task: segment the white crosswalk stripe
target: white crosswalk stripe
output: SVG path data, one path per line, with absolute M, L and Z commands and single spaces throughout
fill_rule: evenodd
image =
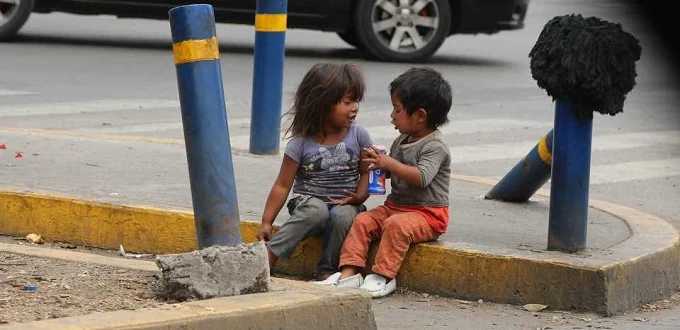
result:
M 663 160 L 650 160 L 591 166 L 591 184 L 602 184 L 660 178 L 680 175 L 680 158 L 674 158 Z M 459 164 L 514 159 L 518 161 L 528 153 L 537 143 L 538 139 L 511 143 L 483 144 L 477 145 L 455 146 L 450 148 L 453 164 Z M 662 144 L 680 145 L 680 131 L 666 131 L 642 132 L 616 134 L 594 135 L 592 148 L 593 152 L 598 152 L 624 150 L 632 150 L 636 148 L 647 148 Z M 486 129 L 482 125 L 483 120 L 473 120 L 471 127 L 477 127 L 477 129 L 462 129 L 457 132 L 453 129 L 445 132 L 449 135 L 469 133 L 477 133 L 485 129 L 501 130 L 528 127 L 543 127 L 538 123 L 525 122 L 508 120 L 509 126 L 493 125 L 486 125 Z M 230 138 L 233 149 L 247 151 L 249 144 L 249 135 L 237 135 Z M 387 132 L 387 127 L 367 127 L 371 133 L 372 137 L 377 140 L 374 132 Z M 461 127 L 469 127 L 462 121 L 457 125 Z M 281 141 L 281 147 L 285 146 L 285 141 Z M 489 122 L 501 122 L 498 120 L 489 120 Z M 377 138 L 386 138 L 383 134 Z
M 487 133 L 514 129 L 535 128 L 546 128 L 546 133 L 552 125 L 552 123 L 548 123 L 536 121 L 505 119 L 479 119 L 465 120 L 452 122 L 440 128 L 444 135 L 468 134 L 477 133 Z M 372 139 L 377 142 L 391 141 L 399 135 L 398 131 L 391 125 L 374 126 L 362 125 L 368 130 Z M 247 135 L 232 135 L 231 142 L 234 148 L 247 150 L 250 137 Z M 280 143 L 284 146 L 285 142 L 282 136 Z
M 112 133 L 124 134 L 125 133 L 134 133 L 155 132 L 178 129 L 182 129 L 182 122 L 175 122 L 173 123 L 162 123 L 142 124 L 134 125 L 116 126 L 112 126 L 91 128 L 82 128 L 76 130 L 82 132 Z
M 672 159 L 641 161 L 620 163 L 595 166 L 591 168 L 590 184 L 603 184 L 660 178 L 680 175 L 680 158 L 670 158 Z
M 518 161 L 534 147 L 541 136 L 536 136 L 536 140 L 470 145 L 455 145 L 456 136 L 467 134 L 482 134 L 525 129 L 544 129 L 546 133 L 552 126 L 552 122 L 503 118 L 482 118 L 478 119 L 456 120 L 440 128 L 446 139 L 453 137 L 450 149 L 453 164 L 471 164 L 483 162 L 506 160 L 514 160 Z M 76 102 L 12 105 L 0 105 L 0 117 L 17 116 L 52 115 L 171 108 L 179 109 L 179 102 L 174 100 L 152 99 L 114 99 Z M 136 141 L 154 143 L 161 140 L 165 143 L 183 144 L 183 139 L 178 137 L 154 139 L 154 133 L 174 130 L 178 132 L 182 130 L 181 118 L 176 122 L 164 122 L 150 123 L 148 121 L 137 124 L 118 126 L 85 127 L 66 130 L 33 130 L 39 135 L 72 138 L 86 137 L 95 140 L 115 140 Z M 676 176 L 680 176 L 680 158 L 631 160 L 610 164 L 591 164 L 591 184 L 604 184 Z M 680 145 L 680 131 L 668 130 L 594 135 L 592 148 L 593 152 L 628 150 L 653 147 L 659 145 Z M 248 152 L 250 141 L 249 131 L 250 118 L 233 118 L 228 121 L 231 135 L 230 139 L 232 150 L 243 152 Z M 385 125 L 374 125 L 368 122 L 360 122 L 370 133 L 374 141 L 384 144 L 392 141 L 398 133 L 391 124 Z M 0 95 L 27 95 L 33 92 L 0 89 Z M 7 128 L 0 131 L 9 134 L 28 134 L 31 130 Z M 285 146 L 286 140 L 281 139 L 280 144 L 282 150 Z M 135 134 L 151 134 L 143 136 Z
M 508 119 L 476 119 L 474 120 L 458 121 L 441 128 L 442 133 L 446 135 L 481 133 L 526 128 L 546 128 L 546 133 L 552 123 L 547 123 L 535 121 L 527 121 Z M 83 131 L 92 131 L 112 133 L 124 133 L 147 132 L 174 129 L 181 129 L 181 123 L 168 123 L 164 124 L 152 124 L 97 128 L 80 129 Z M 393 140 L 399 133 L 391 126 L 366 126 L 372 138 L 377 141 L 382 140 Z M 231 139 L 232 144 L 237 148 L 241 148 L 248 149 L 244 145 L 248 144 L 250 139 L 249 135 L 237 134 L 232 134 Z M 236 126 L 242 128 L 248 128 L 250 123 L 250 118 L 237 118 L 229 120 L 229 127 Z M 284 143 L 283 134 L 285 127 L 281 127 L 281 143 Z
M 37 94 L 36 92 L 26 91 L 16 90 L 12 90 L 4 89 L 0 88 L 0 96 L 13 96 L 32 95 Z
M 496 160 L 507 159 L 520 159 L 526 155 L 538 142 L 538 138 L 534 141 L 526 141 L 515 143 L 486 144 L 454 147 L 450 148 L 451 155 L 454 163 L 465 163 Z M 664 143 L 673 144 L 680 144 L 680 131 L 672 131 L 646 132 L 602 135 L 593 137 L 592 151 L 597 151 L 620 150 L 651 146 Z
M 83 132 L 113 133 L 117 134 L 132 133 L 137 133 L 154 132 L 170 130 L 183 130 L 182 122 L 178 121 L 173 123 L 163 123 L 141 124 L 135 125 L 113 126 L 109 126 L 93 128 L 81 128 L 76 131 Z M 236 118 L 228 121 L 230 128 L 248 126 L 251 121 L 247 118 Z
M 493 132 L 516 129 L 531 128 L 546 128 L 546 133 L 553 124 L 550 122 L 544 122 L 525 120 L 520 120 L 497 118 L 491 119 L 455 120 L 439 128 L 444 135 L 483 133 Z M 371 136 L 375 140 L 392 140 L 398 135 L 398 131 L 392 126 L 375 126 L 367 127 Z
M 680 175 L 680 157 L 664 160 L 650 160 L 591 166 L 591 184 L 602 184 L 676 176 Z M 488 161 L 514 159 L 518 161 L 523 157 L 535 146 L 537 141 L 525 141 L 516 143 L 505 143 L 450 147 L 453 163 L 461 164 Z M 680 131 L 664 131 L 660 132 L 647 132 L 603 135 L 594 137 L 592 151 L 607 151 L 626 150 L 643 147 L 650 147 L 660 144 L 680 144 Z M 248 151 L 249 141 L 249 136 L 235 136 L 231 139 L 232 149 Z M 281 146 L 286 145 L 283 140 Z
M 0 117 L 17 116 L 51 115 L 58 114 L 67 114 L 88 113 L 114 111 L 139 110 L 165 108 L 179 108 L 179 101 L 156 99 L 113 99 L 111 100 L 102 100 L 78 102 L 66 102 L 35 104 L 11 105 L 4 105 L 0 106 Z

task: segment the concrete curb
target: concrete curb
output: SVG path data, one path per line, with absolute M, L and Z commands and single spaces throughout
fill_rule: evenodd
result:
M 598 256 L 572 255 L 548 251 L 530 251 L 496 248 L 465 243 L 438 242 L 418 245 L 410 251 L 401 269 L 398 282 L 401 286 L 420 291 L 469 299 L 483 299 L 496 302 L 519 304 L 540 303 L 559 309 L 588 310 L 610 315 L 623 312 L 641 304 L 669 296 L 680 282 L 680 237 L 674 227 L 662 219 L 628 207 L 591 199 L 591 207 L 618 217 L 627 224 L 632 233 L 631 237 Z M 165 210 L 147 207 L 120 206 L 76 200 L 71 198 L 12 192 L 0 192 L 0 233 L 19 235 L 35 232 L 50 240 L 113 249 L 122 243 L 129 251 L 160 254 L 190 251 L 196 248 L 192 213 L 187 211 Z M 277 267 L 276 271 L 293 274 L 311 274 L 318 259 L 320 247 L 319 239 L 309 239 L 298 247 L 291 258 Z M 258 223 L 241 222 L 241 233 L 244 241 L 254 241 Z M 492 186 L 498 181 L 488 178 L 454 175 L 451 179 Z M 548 192 L 540 191 L 537 198 L 545 198 Z
M 377 329 L 371 307 L 371 298 L 358 290 L 328 288 L 307 283 L 281 279 L 272 279 L 272 290 L 266 293 L 250 294 L 168 305 L 131 311 L 119 311 L 4 325 L 0 329 L 196 329 L 299 329 L 302 324 L 307 328 L 320 329 Z M 144 271 L 159 271 L 153 261 L 134 260 L 61 250 L 0 243 L 0 251 L 22 254 L 45 258 L 53 258 L 77 262 L 92 263 Z

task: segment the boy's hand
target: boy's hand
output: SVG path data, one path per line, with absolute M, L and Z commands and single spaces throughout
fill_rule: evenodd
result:
M 270 241 L 271 240 L 272 232 L 272 225 L 270 224 L 261 224 L 257 236 L 256 236 L 258 240 Z
M 359 205 L 363 203 L 368 197 L 367 193 L 362 195 L 355 192 L 349 191 L 345 192 L 349 195 L 347 196 L 342 198 L 336 199 L 331 199 L 331 202 L 336 205 L 347 205 L 345 204 Z
M 390 166 L 396 161 L 391 157 L 385 154 L 377 152 L 376 150 L 372 148 L 364 148 L 364 153 L 362 153 L 362 157 L 361 162 L 368 165 L 368 169 L 379 168 L 385 170 L 389 170 Z

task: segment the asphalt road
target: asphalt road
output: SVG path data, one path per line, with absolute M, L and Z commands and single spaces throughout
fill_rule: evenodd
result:
M 7 143 L 7 149 L 0 151 L 0 184 L 27 190 L 55 191 L 115 202 L 129 202 L 191 208 L 189 190 L 173 195 L 165 192 L 167 186 L 187 187 L 187 176 L 165 178 L 164 163 L 185 166 L 175 72 L 171 54 L 169 24 L 164 21 L 122 19 L 53 14 L 32 15 L 17 42 L 0 44 L 0 144 Z M 640 13 L 619 1 L 543 0 L 531 2 L 524 29 L 492 35 L 451 36 L 428 65 L 442 72 L 455 88 L 451 124 L 444 129 L 454 158 L 453 170 L 458 174 L 501 177 L 552 127 L 553 103 L 530 76 L 528 53 L 545 23 L 553 16 L 572 13 L 599 17 L 620 23 L 640 40 L 644 52 L 637 66 L 637 85 L 627 97 L 623 114 L 613 117 L 595 115 L 590 197 L 634 207 L 659 216 L 680 227 L 680 101 L 672 56 L 653 30 L 643 24 Z M 291 29 L 287 34 L 283 105 L 290 105 L 292 94 L 307 68 L 319 61 L 360 63 L 367 79 L 367 99 L 361 104 L 360 121 L 379 142 L 388 143 L 395 134 L 389 123 L 388 83 L 411 65 L 368 61 L 333 34 Z M 234 166 L 245 168 L 263 159 L 247 155 L 254 33 L 252 27 L 221 24 L 217 27 L 232 146 L 243 162 Z M 426 326 L 418 315 L 435 315 L 437 309 L 421 308 L 414 316 L 399 309 L 400 297 L 396 297 L 377 307 L 379 322 L 387 328 Z M 255 193 L 239 193 L 242 214 L 258 218 L 268 184 Z M 521 312 L 513 326 L 518 328 L 548 326 L 550 319 Z M 497 320 L 490 313 L 484 319 L 489 328 L 517 311 L 514 307 L 498 305 Z M 116 186 L 116 179 L 123 175 L 134 176 L 139 183 L 133 191 Z M 656 313 L 659 323 L 648 322 L 644 325 L 666 329 L 677 316 Z M 615 327 L 634 326 L 639 323 L 623 317 Z M 395 315 L 401 315 L 410 322 L 393 323 Z M 63 182 L 66 176 L 78 176 L 78 182 Z M 453 314 L 466 318 L 467 308 Z M 457 324 L 452 319 L 441 324 Z M 264 159 L 277 162 L 276 156 Z M 154 154 L 163 161 L 154 162 Z

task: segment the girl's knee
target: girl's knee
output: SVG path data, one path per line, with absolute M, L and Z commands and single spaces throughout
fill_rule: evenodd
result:
M 316 225 L 325 223 L 329 217 L 329 213 L 327 205 L 321 200 L 317 198 L 311 197 L 296 207 L 294 211 L 295 215 L 301 218 L 301 220 L 307 223 L 311 223 Z
M 335 207 L 331 209 L 330 214 L 330 224 L 335 227 L 350 228 L 357 214 L 356 207 L 352 205 L 341 205 Z
M 329 226 L 333 226 L 331 227 L 336 231 L 346 232 L 349 231 L 353 224 L 353 219 L 349 218 L 350 219 L 346 218 L 332 219 L 332 217 L 330 223 L 329 221 Z

